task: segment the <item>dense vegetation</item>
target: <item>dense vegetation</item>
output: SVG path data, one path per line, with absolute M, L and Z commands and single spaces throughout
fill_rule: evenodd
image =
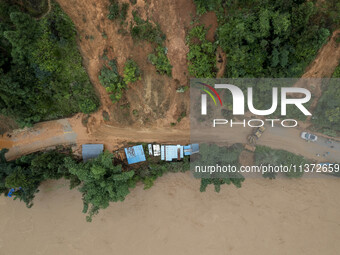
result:
M 197 25 L 189 31 L 187 38 L 187 43 L 189 47 L 189 51 L 187 57 L 189 63 L 188 67 L 190 75 L 196 78 L 214 78 L 216 75 L 216 58 L 215 54 L 216 50 L 216 43 L 209 42 L 206 38 L 207 30 L 202 26 Z
M 39 187 L 42 182 L 49 179 L 58 179 L 63 178 L 70 179 L 70 189 L 80 185 L 79 191 L 82 193 L 84 206 L 83 212 L 88 214 L 87 221 L 91 221 L 93 216 L 97 214 L 100 209 L 104 209 L 108 207 L 110 202 L 114 202 L 123 201 L 128 194 L 130 189 L 135 187 L 137 182 L 144 182 L 144 189 L 148 189 L 152 187 L 155 180 L 164 174 L 170 172 L 184 172 L 189 170 L 189 162 L 187 158 L 182 161 L 169 163 L 162 161 L 156 158 L 148 158 L 148 162 L 127 168 L 123 169 L 121 165 L 116 162 L 111 153 L 105 152 L 97 158 L 84 163 L 77 158 L 67 149 L 62 149 L 31 154 L 20 158 L 14 161 L 7 162 L 4 156 L 7 151 L 6 149 L 0 152 L 0 194 L 7 195 L 12 187 L 16 190 L 13 194 L 15 200 L 18 198 L 26 203 L 27 207 L 31 207 L 36 193 L 39 191 Z
M 151 158 L 147 156 L 147 164 L 139 167 L 135 171 L 137 176 L 137 180 L 143 182 L 144 186 L 144 189 L 148 189 L 152 187 L 154 183 L 155 180 L 160 177 L 167 173 L 171 173 L 184 172 L 189 171 L 190 167 L 190 163 L 188 158 L 184 158 L 183 161 L 174 162 L 156 161 Z
M 136 62 L 131 59 L 128 59 L 125 64 L 124 69 L 124 82 L 127 84 L 135 82 L 138 80 L 141 80 L 141 72 Z
M 47 13 L 49 8 L 48 7 L 48 0 L 12 0 L 11 2 L 14 4 L 18 5 L 22 10 L 28 13 L 32 16 L 37 18 L 41 17 Z
M 243 146 L 239 144 L 236 144 L 230 147 L 220 147 L 214 144 L 209 145 L 207 144 L 200 144 L 200 156 L 197 160 L 193 161 L 193 167 L 198 166 L 217 166 L 215 165 L 223 166 L 227 166 L 229 165 L 239 167 L 239 156 L 243 149 Z M 226 184 L 233 184 L 240 189 L 242 183 L 245 179 L 241 174 L 237 173 L 230 172 L 228 173 L 215 173 L 211 174 L 207 173 L 195 173 L 195 177 L 201 178 L 201 184 L 200 191 L 204 192 L 209 184 L 213 184 L 216 192 L 219 192 L 221 185 Z
M 279 1 L 259 0 L 253 1 L 195 0 L 199 14 L 209 11 L 215 11 L 218 17 L 218 24 L 216 44 L 220 46 L 228 56 L 226 77 L 248 77 L 300 77 L 307 65 L 312 61 L 320 47 L 326 42 L 331 30 L 339 25 L 340 9 L 340 4 L 335 1 L 324 1 L 329 3 L 315 5 L 314 1 L 308 1 L 304 0 L 298 1 L 291 0 Z
M 110 98 L 114 104 L 122 98 L 124 92 L 127 88 L 127 85 L 141 79 L 141 72 L 136 62 L 131 59 L 128 59 L 125 64 L 124 69 L 124 73 L 123 77 L 119 75 L 117 64 L 116 60 L 109 60 L 107 67 L 105 64 L 102 68 L 99 76 L 99 80 L 101 84 L 105 87 L 107 92 L 110 93 Z
M 112 60 L 108 62 L 108 67 L 104 65 L 101 70 L 99 77 L 99 80 L 101 84 L 105 87 L 107 92 L 110 93 L 110 98 L 112 101 L 114 103 L 119 101 L 123 95 L 124 92 L 127 87 L 127 85 L 124 81 L 123 77 L 120 76 L 118 72 L 116 60 Z
M 115 20 L 119 18 L 122 21 L 120 22 L 124 22 L 126 20 L 127 14 L 129 8 L 129 4 L 127 3 L 123 3 L 121 4 L 117 1 L 119 0 L 110 0 L 109 13 L 108 18 L 111 20 Z
M 58 5 L 53 4 L 53 11 L 39 21 L 21 11 L 19 7 L 7 1 L 0 1 L 0 108 L 2 114 L 13 117 L 22 126 L 38 122 L 67 116 L 79 112 L 90 113 L 96 110 L 99 103 L 86 73 L 81 64 L 81 57 L 77 49 L 75 29 L 71 21 L 62 11 Z
M 155 43 L 161 45 L 164 41 L 166 38 L 165 34 L 161 31 L 159 24 L 154 25 L 147 19 L 148 20 L 143 20 L 139 15 L 137 11 L 132 11 L 134 23 L 131 23 L 131 28 L 130 26 L 131 34 L 132 38 L 136 40 L 145 40 L 151 43 Z
M 330 80 L 321 97 L 318 102 L 318 104 L 314 114 L 313 122 L 316 127 L 326 134 L 332 136 L 336 136 L 336 132 L 340 132 L 340 88 L 339 84 L 340 80 L 340 66 L 338 66 L 333 74 L 333 78 L 338 78 L 334 80 Z
M 129 194 L 129 188 L 135 187 L 135 182 L 133 178 L 134 174 L 134 171 L 123 172 L 121 165 L 113 165 L 113 156 L 109 152 L 105 152 L 97 158 L 84 163 L 76 163 L 73 159 L 68 158 L 65 163 L 67 166 L 70 173 L 77 176 L 82 183 L 80 190 L 82 192 L 84 205 L 83 214 L 88 212 L 87 221 L 92 221 L 92 216 L 98 213 L 99 209 L 104 209 L 108 207 L 110 202 L 124 201 L 125 197 Z M 87 207 L 91 204 L 91 208 Z
M 148 59 L 155 67 L 158 73 L 162 75 L 165 74 L 170 77 L 171 77 L 172 67 L 168 58 L 167 57 L 167 48 L 166 48 L 162 46 L 158 46 L 154 51 L 155 52 L 148 55 Z
M 32 207 L 35 194 L 38 192 L 39 185 L 45 180 L 50 179 L 59 179 L 63 177 L 71 180 L 70 187 L 72 188 L 76 186 L 80 183 L 77 177 L 69 173 L 69 172 L 64 162 L 66 158 L 69 158 L 70 151 L 62 151 L 64 152 L 55 151 L 41 152 L 23 156 L 15 161 L 7 162 L 4 156 L 7 151 L 6 148 L 0 152 L 0 194 L 5 194 L 6 196 L 11 188 L 16 188 L 14 194 L 15 198 L 18 198 L 26 203 L 27 207 Z
M 268 166 L 268 165 L 275 166 L 286 166 L 290 167 L 292 165 L 298 166 L 303 165 L 309 162 L 302 156 L 296 155 L 287 151 L 281 150 L 275 150 L 271 148 L 263 146 L 257 146 L 255 152 L 255 164 L 259 166 L 259 165 Z M 289 172 L 285 173 L 286 176 L 290 178 L 299 178 L 304 174 L 297 168 L 295 172 L 291 167 Z M 277 172 L 268 172 L 262 175 L 266 178 L 275 179 Z

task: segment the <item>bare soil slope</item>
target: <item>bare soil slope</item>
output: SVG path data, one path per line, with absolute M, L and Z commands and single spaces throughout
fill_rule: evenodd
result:
M 340 37 L 340 30 L 335 30 L 329 40 L 319 51 L 317 56 L 313 62 L 311 63 L 302 77 L 303 78 L 328 78 L 332 77 L 335 69 L 340 63 L 340 44 L 336 42 L 336 39 Z M 311 91 L 314 97 L 313 101 L 310 108 L 313 111 L 317 105 L 318 101 L 322 94 L 322 89 L 321 85 L 322 83 L 315 80 L 315 82 L 304 83 L 305 87 Z M 302 86 L 298 82 L 295 86 Z
M 142 18 L 150 18 L 151 22 L 159 23 L 167 38 L 165 44 L 168 49 L 168 57 L 173 67 L 172 78 L 158 75 L 154 67 L 148 62 L 147 57 L 153 50 L 152 44 L 145 42 L 133 42 L 132 38 L 129 33 L 125 35 L 117 31 L 121 28 L 120 21 L 112 21 L 107 18 L 109 1 L 99 1 L 58 0 L 60 5 L 73 21 L 79 33 L 79 45 L 86 69 L 101 98 L 102 108 L 110 114 L 109 125 L 120 126 L 126 126 L 169 127 L 171 122 L 175 122 L 182 112 L 188 112 L 188 92 L 184 94 L 176 93 L 177 88 L 188 84 L 188 80 L 186 56 L 188 49 L 185 43 L 185 32 L 191 21 L 190 13 L 194 14 L 196 10 L 192 1 L 174 1 L 158 0 L 146 1 L 138 0 L 136 5 L 130 5 L 127 20 L 128 24 L 132 17 L 132 10 L 138 10 Z M 129 85 L 127 93 L 118 104 L 112 104 L 107 93 L 100 83 L 98 76 L 105 61 L 101 58 L 106 50 L 109 59 L 116 58 L 121 75 L 125 61 L 130 57 L 135 60 L 143 72 L 142 80 Z M 94 125 L 94 129 L 102 122 L 102 114 L 98 114 L 89 120 L 89 125 Z M 188 128 L 188 122 L 185 117 L 176 128 Z M 103 35 L 107 34 L 107 40 Z M 119 2 L 130 2 L 127 0 Z

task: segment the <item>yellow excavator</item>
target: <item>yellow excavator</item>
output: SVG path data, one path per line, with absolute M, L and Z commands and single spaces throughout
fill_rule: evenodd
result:
M 246 149 L 250 151 L 255 151 L 255 148 L 256 142 L 262 135 L 265 131 L 267 129 L 264 126 L 254 129 L 253 133 L 248 136 L 248 140 L 249 144 L 245 145 L 245 149 Z

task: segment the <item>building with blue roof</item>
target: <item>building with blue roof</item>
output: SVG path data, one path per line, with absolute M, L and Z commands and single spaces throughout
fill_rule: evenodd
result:
M 189 156 L 191 155 L 199 152 L 199 144 L 190 144 L 186 146 L 184 146 L 184 154 L 185 156 Z
M 91 159 L 98 157 L 104 150 L 104 145 L 102 144 L 86 144 L 82 145 L 82 153 L 83 161 L 85 162 Z
M 146 156 L 145 158 L 144 150 L 142 145 L 136 145 L 138 146 L 128 147 L 130 148 L 125 148 L 125 152 L 128 163 L 128 164 L 132 164 L 141 162 L 146 161 Z

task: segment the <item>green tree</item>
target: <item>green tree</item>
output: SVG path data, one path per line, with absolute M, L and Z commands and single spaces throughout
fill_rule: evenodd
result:
M 119 75 L 117 67 L 117 64 L 115 60 L 111 60 L 108 64 L 109 67 L 103 66 L 103 67 L 99 76 L 99 80 L 101 84 L 105 87 L 107 92 L 110 93 L 110 97 L 113 103 L 117 102 L 122 98 L 123 94 L 127 87 L 126 83 L 125 83 L 123 78 Z
M 215 53 L 217 48 L 215 44 L 210 42 L 206 39 L 206 35 L 207 31 L 203 26 L 196 26 L 190 30 L 187 39 L 187 43 L 189 46 L 189 53 L 187 54 L 187 58 L 189 62 L 189 66 L 188 67 L 190 75 L 199 78 L 214 78 L 216 75 L 216 58 Z
M 59 6 L 53 3 L 52 10 L 48 15 L 39 20 L 34 19 L 27 14 L 19 11 L 19 8 L 7 1 L 0 6 L 0 11 L 3 16 L 0 21 L 0 56 L 2 56 L 0 63 L 0 99 L 1 113 L 14 118 L 20 126 L 31 125 L 42 120 L 48 120 L 67 116 L 80 111 L 87 113 L 95 111 L 99 105 L 99 101 L 82 65 L 82 60 L 77 48 L 75 29 L 70 19 L 64 14 Z
M 135 82 L 138 80 L 141 80 L 141 72 L 136 62 L 131 59 L 128 59 L 125 64 L 124 69 L 124 82 L 127 84 Z
M 14 195 L 15 199 L 18 198 L 26 203 L 27 207 L 31 207 L 36 193 L 39 192 L 39 187 L 42 181 L 49 179 L 56 179 L 65 178 L 70 180 L 70 189 L 80 184 L 77 177 L 69 173 L 69 172 L 64 163 L 64 162 L 67 157 L 68 161 L 73 161 L 70 155 L 70 150 L 63 153 L 54 150 L 46 152 L 40 152 L 24 156 L 21 157 L 13 161 L 7 162 L 4 156 L 8 150 L 5 149 L 0 152 L 0 194 L 4 193 L 6 196 L 11 188 L 15 189 Z
M 172 65 L 171 65 L 169 60 L 167 57 L 167 50 L 166 48 L 162 46 L 158 46 L 155 50 L 154 53 L 152 53 L 148 55 L 148 59 L 155 67 L 158 73 L 162 75 L 165 74 L 170 77 L 171 77 L 172 71 Z
M 211 166 L 215 165 L 226 166 L 230 165 L 239 168 L 239 157 L 242 150 L 243 150 L 242 145 L 237 144 L 233 146 L 229 147 L 220 147 L 214 144 L 210 145 L 206 144 L 200 144 L 200 158 L 197 160 L 192 162 L 194 166 Z M 233 184 L 238 188 L 241 188 L 242 183 L 245 179 L 241 174 L 237 173 L 229 172 L 224 173 L 213 174 L 207 173 L 207 175 L 196 176 L 201 178 L 201 182 L 200 191 L 203 192 L 205 191 L 208 185 L 213 184 L 216 192 L 220 192 L 221 185 L 226 184 L 228 185 Z
M 219 21 L 219 25 L 217 31 L 217 39 L 216 43 L 225 51 L 228 57 L 226 72 L 226 76 L 231 78 L 244 77 L 299 77 L 304 71 L 307 66 L 315 57 L 319 48 L 326 42 L 329 35 L 331 26 L 327 25 L 322 21 L 320 9 L 312 1 L 267 1 L 257 0 L 251 3 L 247 1 L 223 1 L 228 11 L 228 15 L 218 15 Z M 219 13 L 219 8 L 215 7 L 216 13 Z
M 113 165 L 113 155 L 108 152 L 105 152 L 97 158 L 87 162 L 77 164 L 68 158 L 65 159 L 66 165 L 70 172 L 78 177 L 82 183 L 82 185 L 79 190 L 83 193 L 84 208 L 83 213 L 88 212 L 87 221 L 91 221 L 94 214 L 97 214 L 100 209 L 104 209 L 108 207 L 110 202 L 124 201 L 125 197 L 129 194 L 129 188 L 135 187 L 135 182 L 133 178 L 134 174 L 134 171 L 123 172 L 121 165 Z M 89 204 L 92 207 L 88 208 Z

